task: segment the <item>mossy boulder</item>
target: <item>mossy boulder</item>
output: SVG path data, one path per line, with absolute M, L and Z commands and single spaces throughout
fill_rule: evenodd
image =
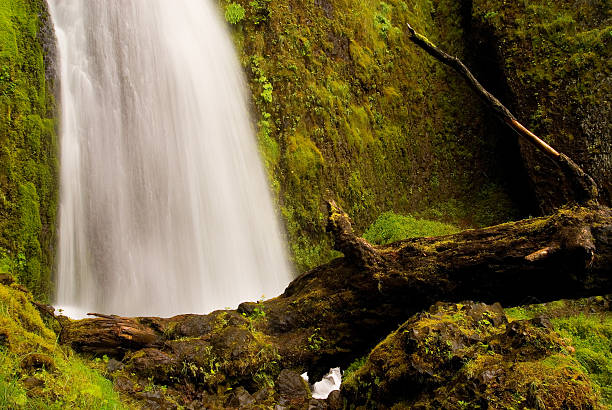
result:
M 394 406 L 416 408 L 545 408 L 603 408 L 598 391 L 572 354 L 572 348 L 554 331 L 548 320 L 539 318 L 509 322 L 500 304 L 488 305 L 466 302 L 458 304 L 439 303 L 431 307 L 429 311 L 415 315 L 373 349 L 362 366 L 345 379 L 341 393 L 352 403 L 385 408 Z

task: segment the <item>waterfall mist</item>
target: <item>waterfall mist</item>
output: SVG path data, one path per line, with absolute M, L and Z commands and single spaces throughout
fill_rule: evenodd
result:
M 49 0 L 60 52 L 61 68 L 61 176 L 56 304 L 71 309 L 126 315 L 171 315 L 181 313 L 205 313 L 217 308 L 234 307 L 240 302 L 279 295 L 290 280 L 291 272 L 248 112 L 246 87 L 233 45 L 215 4 L 209 0 Z

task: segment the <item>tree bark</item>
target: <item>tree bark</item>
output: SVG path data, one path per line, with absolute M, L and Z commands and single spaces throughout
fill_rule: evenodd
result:
M 320 374 L 331 366 L 344 365 L 365 352 L 414 313 L 422 310 L 439 301 L 459 302 L 465 300 L 476 300 L 490 303 L 499 301 L 505 306 L 610 293 L 612 285 L 612 211 L 605 207 L 564 209 L 549 217 L 531 219 L 439 237 L 409 239 L 377 248 L 353 233 L 349 217 L 335 203 L 330 202 L 329 230 L 334 234 L 336 247 L 347 255 L 301 275 L 291 283 L 281 296 L 261 303 L 244 302 L 236 311 L 220 311 L 205 315 L 185 315 L 167 319 L 155 318 L 126 318 L 111 316 L 72 321 L 64 325 L 60 341 L 71 345 L 75 350 L 124 357 L 125 363 L 132 363 L 138 353 L 138 365 L 130 371 L 159 375 L 159 360 L 168 363 L 197 361 L 199 356 L 189 356 L 187 346 L 200 343 L 198 349 L 208 351 L 219 361 L 221 369 L 232 374 L 234 382 L 247 379 L 272 360 L 281 367 L 299 368 Z M 261 351 L 275 353 L 262 356 Z M 242 340 L 239 348 L 234 340 Z
M 515 117 L 499 100 L 485 89 L 461 60 L 442 51 L 425 37 L 415 31 L 408 23 L 407 27 L 410 40 L 436 59 L 457 71 L 467 82 L 470 86 L 495 113 L 499 118 L 521 137 L 527 140 L 538 149 L 550 157 L 561 169 L 572 184 L 572 191 L 577 196 L 575 200 L 579 203 L 585 203 L 591 200 L 596 200 L 598 196 L 598 188 L 592 177 L 582 170 L 572 159 L 556 150 L 525 127 Z

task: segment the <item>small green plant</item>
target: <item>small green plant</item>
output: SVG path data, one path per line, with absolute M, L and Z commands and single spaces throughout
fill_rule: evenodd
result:
M 263 84 L 263 90 L 261 94 L 261 96 L 265 102 L 270 103 L 272 102 L 272 95 L 273 87 L 271 83 L 267 81 L 267 78 L 266 80 Z
M 252 10 L 252 18 L 254 25 L 258 25 L 267 21 L 271 11 L 268 10 L 268 4 L 270 0 L 252 0 L 249 4 Z
M 246 13 L 244 8 L 238 3 L 232 2 L 227 5 L 225 9 L 225 18 L 228 23 L 235 25 L 244 19 Z
M 3 95 L 8 96 L 13 94 L 15 89 L 16 85 L 12 78 L 10 70 L 8 66 L 4 65 L 0 70 L 0 93 Z
M 315 328 L 313 333 L 312 335 L 308 337 L 308 348 L 312 351 L 316 352 L 320 350 L 321 349 L 324 342 L 326 342 L 326 339 L 321 336 L 320 333 L 320 328 Z

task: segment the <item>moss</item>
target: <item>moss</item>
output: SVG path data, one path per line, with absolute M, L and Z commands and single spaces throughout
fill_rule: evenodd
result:
M 491 127 L 477 99 L 466 86 L 435 61 L 427 57 L 402 34 L 402 27 L 408 22 L 451 51 L 461 54 L 464 46 L 457 18 L 460 6 L 452 2 L 409 1 L 301 2 L 286 0 L 271 2 L 238 0 L 247 13 L 238 30 L 232 30 L 244 69 L 248 74 L 255 114 L 258 119 L 260 148 L 281 207 L 294 258 L 299 270 L 311 268 L 333 257 L 330 239 L 325 235 L 324 198 L 331 193 L 351 215 L 358 231 L 363 231 L 385 210 L 418 215 L 430 209 L 439 209 L 439 215 L 430 218 L 468 226 L 505 221 L 518 215 L 495 161 L 495 143 L 479 137 Z M 465 212 L 449 215 L 437 205 L 454 200 Z M 223 8 L 230 2 L 221 1 Z
M 113 391 L 112 383 L 87 365 L 85 360 L 78 357 L 70 350 L 58 346 L 56 333 L 43 321 L 38 311 L 32 304 L 32 295 L 17 286 L 0 286 L 0 408 L 48 408 L 52 409 L 83 408 L 119 409 L 124 407 L 117 393 Z
M 42 300 L 49 296 L 51 271 L 53 264 L 53 257 L 57 195 L 57 145 L 53 118 L 54 102 L 49 81 L 45 76 L 43 49 L 45 41 L 51 41 L 40 34 L 48 23 L 45 3 L 38 0 L 6 0 L 0 6 L 0 164 L 0 253 L 5 261 L 3 265 Z
M 496 51 L 509 93 L 507 97 L 516 108 L 515 114 L 525 125 L 558 150 L 567 154 L 596 179 L 606 201 L 610 201 L 612 189 L 610 172 L 612 161 L 609 138 L 611 110 L 608 98 L 612 90 L 609 75 L 611 69 L 612 41 L 610 34 L 612 27 L 609 16 L 609 3 L 605 0 L 586 2 L 575 0 L 560 2 L 541 0 L 508 3 L 500 0 L 478 0 L 473 2 L 472 25 L 480 30 L 480 35 L 496 43 Z M 527 165 L 544 209 L 550 209 L 551 203 L 558 206 L 561 195 L 545 182 L 546 174 L 554 174 L 554 168 L 536 156 L 525 154 Z
M 419 237 L 434 236 L 439 236 L 456 233 L 460 230 L 454 226 L 438 222 L 421 219 L 417 219 L 411 216 L 398 215 L 391 212 L 386 212 L 381 215 L 366 231 L 363 236 L 367 240 L 373 244 L 384 245 L 404 239 Z
M 421 408 L 534 408 L 543 407 L 602 408 L 597 387 L 587 375 L 578 356 L 571 356 L 571 350 L 558 334 L 552 331 L 546 321 L 536 320 L 507 321 L 503 311 L 499 305 L 486 305 L 467 302 L 459 304 L 436 304 L 428 312 L 415 315 L 371 351 L 364 364 L 343 382 L 343 390 L 350 402 L 356 405 L 363 404 L 373 408 L 398 406 Z
M 610 303 L 610 298 L 595 297 L 575 301 L 565 300 L 542 304 L 511 308 L 506 310 L 508 316 L 514 319 L 528 319 L 536 317 L 545 317 L 550 318 L 554 329 L 560 334 L 572 351 L 578 366 L 594 383 L 600 391 L 604 402 L 608 405 L 612 405 L 612 315 L 607 307 Z M 549 362 L 550 367 L 556 367 L 555 362 Z

